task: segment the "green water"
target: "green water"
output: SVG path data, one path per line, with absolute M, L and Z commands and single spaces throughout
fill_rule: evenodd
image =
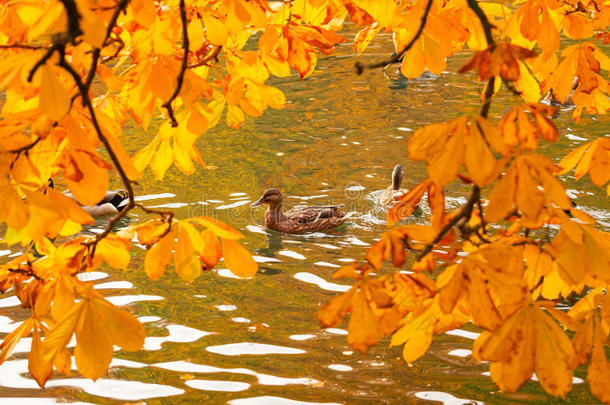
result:
M 584 382 L 584 370 L 577 370 L 574 388 L 563 402 L 547 396 L 536 382 L 527 383 L 517 394 L 502 394 L 485 374 L 489 366 L 477 364 L 468 354 L 477 331 L 473 328 L 435 338 L 429 352 L 411 367 L 401 360 L 401 348 L 389 348 L 387 338 L 364 355 L 353 351 L 346 343 L 344 324 L 335 329 L 321 330 L 314 313 L 348 284 L 330 277 L 339 266 L 364 256 L 367 248 L 385 228 L 384 213 L 375 203 L 376 192 L 388 186 L 391 170 L 397 162 L 405 167 L 404 187 L 411 188 L 426 177 L 424 164 L 407 160 L 406 146 L 409 135 L 420 126 L 479 110 L 480 86 L 469 76 L 454 73 L 469 57 L 465 52 L 451 58 L 445 74 L 408 81 L 397 73 L 397 65 L 356 76 L 351 43 L 339 45 L 334 56 L 321 58 L 317 72 L 303 82 L 296 77 L 269 80 L 286 93 L 288 104 L 284 110 L 269 110 L 259 119 L 248 118 L 239 132 L 220 125 L 203 136 L 198 143 L 205 164 L 217 166 L 216 170 L 201 169 L 187 178 L 172 167 L 161 184 L 148 171 L 136 189 L 149 205 L 174 207 L 178 218 L 195 215 L 213 215 L 244 232 L 244 244 L 257 258 L 261 269 L 254 280 L 239 280 L 228 277 L 222 263 L 190 285 L 180 280 L 171 269 L 161 280 L 150 282 L 143 273 L 143 251 L 135 246 L 129 271 L 115 272 L 105 269 L 92 275 L 100 289 L 146 321 L 147 337 L 146 349 L 136 353 L 114 352 L 117 359 L 105 378 L 95 384 L 77 377 L 55 377 L 44 390 L 37 389 L 24 364 L 27 347 L 19 349 L 0 369 L 0 401 L 14 401 L 18 398 L 38 398 L 31 403 L 81 402 L 111 404 L 141 401 L 151 404 L 231 403 L 235 404 L 376 403 L 597 403 Z M 357 214 L 348 225 L 331 232 L 296 236 L 266 232 L 262 226 L 263 209 L 252 210 L 248 207 L 267 187 L 281 187 L 288 206 L 300 204 L 344 203 Z M 578 126 L 571 121 L 571 110 L 564 110 L 556 121 L 562 137 L 557 144 L 542 146 L 545 153 L 557 160 L 570 147 L 610 133 L 609 117 L 585 118 Z M 610 229 L 608 198 L 586 179 L 576 182 L 569 175 L 564 179 L 576 203 L 601 221 L 601 228 Z M 6 333 L 27 315 L 9 297 L 0 299 L 0 332 Z M 391 36 L 381 34 L 371 45 L 363 61 L 379 61 L 392 51 Z M 124 137 L 131 152 L 140 149 L 151 137 L 133 128 Z M 468 193 L 467 187 L 455 183 L 446 188 L 449 206 L 456 207 Z M 492 119 L 496 119 L 516 98 L 503 90 L 492 105 Z M 139 212 L 132 213 L 129 221 L 141 220 Z M 353 30 L 344 34 L 353 39 Z

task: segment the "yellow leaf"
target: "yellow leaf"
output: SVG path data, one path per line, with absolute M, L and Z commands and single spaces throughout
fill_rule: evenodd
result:
M 103 318 L 103 326 L 112 344 L 116 345 L 127 351 L 137 351 L 143 347 L 145 336 L 145 331 L 143 326 L 135 316 L 127 311 L 117 307 L 103 299 L 93 299 L 92 304 L 96 309 L 97 313 L 102 314 Z
M 546 391 L 553 395 L 563 397 L 566 393 L 570 391 L 572 383 L 572 373 L 569 367 L 574 357 L 574 351 L 570 340 L 553 319 L 536 306 L 535 312 L 536 346 L 535 370 L 541 384 Z
M 367 301 L 364 291 L 361 289 L 355 293 L 352 301 L 353 307 L 348 326 L 348 334 L 347 341 L 352 347 L 364 353 L 368 350 L 369 347 L 377 343 L 382 337 L 378 327 L 378 320 Z
M 356 291 L 355 287 L 349 290 L 345 293 L 334 298 L 322 307 L 318 312 L 316 316 L 323 327 L 333 327 L 339 325 L 352 306 L 352 299 Z
M 70 108 L 70 97 L 66 89 L 48 65 L 46 64 L 40 67 L 41 73 L 41 81 L 39 97 L 39 107 L 45 115 L 54 120 L 57 121 L 61 120 L 68 112 Z
M 204 226 L 209 229 L 215 234 L 219 237 L 223 239 L 229 239 L 234 240 L 241 239 L 245 236 L 238 231 L 234 229 L 228 225 L 220 221 L 210 217 L 194 217 L 188 219 L 191 221 Z
M 55 357 L 55 355 L 63 351 L 70 340 L 74 332 L 84 307 L 85 300 L 82 300 L 72 306 L 69 310 L 46 334 L 43 342 L 44 360 L 49 361 Z
M 45 383 L 51 376 L 53 371 L 53 367 L 50 361 L 46 361 L 43 356 L 42 344 L 39 331 L 36 327 L 33 333 L 32 338 L 32 342 L 29 356 L 28 357 L 28 369 L 30 373 L 38 383 L 40 387 L 44 387 Z
M 159 180 L 163 180 L 164 175 L 167 170 L 173 162 L 173 153 L 171 145 L 169 140 L 162 140 L 159 147 L 152 160 L 151 167 L 155 176 Z
M 254 277 L 258 269 L 258 265 L 249 252 L 236 241 L 229 239 L 222 239 L 222 250 L 226 266 L 231 272 L 239 277 L 244 278 Z
M 188 24 L 187 29 L 189 40 L 189 47 L 191 51 L 195 52 L 199 50 L 203 46 L 204 42 L 204 30 L 200 19 L 194 16 Z
M 174 255 L 174 267 L 179 276 L 184 280 L 190 283 L 201 274 L 201 265 L 198 257 L 196 254 L 189 232 L 186 227 L 191 225 L 185 222 L 181 222 L 178 226 L 178 232 Z M 202 243 L 201 239 L 198 233 L 193 228 L 192 233 L 199 237 L 198 243 Z
M 145 272 L 150 280 L 155 280 L 161 277 L 170 261 L 173 249 L 174 250 L 176 233 L 173 226 L 172 230 L 155 244 L 152 248 L 150 248 L 146 255 L 144 264 Z
M 592 394 L 593 393 L 602 401 L 606 403 L 610 402 L 610 366 L 607 361 L 604 341 L 608 340 L 602 332 L 599 324 L 596 328 L 595 337 L 593 347 L 593 351 L 588 369 L 587 376 Z
M 245 120 L 245 116 L 243 112 L 239 106 L 228 105 L 226 116 L 226 121 L 228 126 L 234 129 L 239 129 Z
M 213 268 L 219 261 L 222 256 L 222 251 L 217 237 L 215 233 L 210 229 L 206 229 L 201 233 L 202 239 L 202 250 L 200 258 L 205 264 L 205 270 L 209 270 Z
M 96 253 L 99 253 L 110 266 L 117 269 L 126 269 L 129 263 L 130 257 L 129 250 L 131 245 L 129 241 L 116 237 L 112 237 L 109 235 L 97 244 Z
M 436 320 L 431 306 L 428 310 L 410 320 L 400 329 L 393 334 L 390 344 L 392 346 L 404 344 L 402 355 L 405 361 L 410 364 L 425 354 L 431 343 L 433 334 L 433 327 Z
M 32 318 L 28 318 L 28 319 L 15 328 L 12 332 L 5 337 L 0 345 L 0 364 L 2 364 L 10 355 L 16 344 L 24 337 L 28 336 L 34 327 L 34 321 Z
M 202 17 L 205 27 L 205 31 L 206 37 L 211 44 L 216 45 L 223 45 L 226 43 L 228 36 L 228 31 L 224 23 L 223 23 L 216 18 L 212 16 L 208 13 L 204 13 Z
M 495 159 L 482 137 L 476 124 L 471 122 L 469 133 L 466 143 L 465 164 L 469 175 L 477 186 L 482 187 L 486 185 L 492 178 L 495 173 Z
M 112 359 L 113 348 L 109 337 L 102 323 L 105 316 L 97 310 L 96 306 L 92 302 L 92 298 L 83 299 L 83 308 L 80 314 L 78 324 L 76 330 L 76 346 L 74 350 L 74 356 L 76 365 L 78 370 L 83 376 L 95 380 L 101 377 L 105 374 Z

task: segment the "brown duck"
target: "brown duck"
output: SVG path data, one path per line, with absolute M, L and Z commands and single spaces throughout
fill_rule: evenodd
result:
M 396 203 L 398 198 L 408 192 L 409 190 L 400 188 L 401 183 L 403 178 L 403 167 L 398 163 L 394 168 L 392 175 L 392 185 L 382 192 L 379 198 L 381 204 L 385 206 L 390 207 Z
M 267 228 L 273 229 L 281 232 L 293 234 L 299 234 L 324 230 L 332 228 L 342 224 L 348 216 L 340 209 L 343 205 L 323 206 L 299 207 L 293 208 L 285 212 L 282 211 L 282 195 L 279 189 L 276 188 L 266 189 L 260 199 L 253 203 L 250 207 L 256 207 L 262 204 L 268 204 L 269 206 L 265 213 L 265 219 L 264 223 Z

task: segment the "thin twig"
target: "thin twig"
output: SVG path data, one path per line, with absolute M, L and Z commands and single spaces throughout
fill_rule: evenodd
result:
M 117 4 L 111 19 L 108 24 L 104 40 L 102 43 L 102 49 L 105 45 L 112 32 L 120 14 L 127 6 L 130 0 L 120 0 Z M 86 87 L 89 89 L 91 85 L 96 73 L 97 65 L 101 52 L 101 48 L 95 48 L 93 51 L 91 65 L 87 76 L 84 82 Z
M 0 49 L 21 49 L 36 50 L 45 49 L 46 47 L 39 45 L 18 44 L 13 44 L 11 45 L 0 45 Z
M 202 66 L 207 66 L 208 62 L 210 62 L 213 58 L 217 63 L 218 59 L 218 55 L 222 49 L 222 45 L 215 47 L 213 52 L 202 60 L 196 63 L 187 66 L 190 69 Z
M 185 4 L 185 0 L 180 0 L 180 12 L 182 24 L 183 38 L 183 48 L 184 52 L 180 71 L 177 80 L 177 84 L 173 94 L 161 107 L 166 108 L 170 119 L 172 127 L 177 127 L 178 123 L 175 117 L 171 104 L 178 95 L 182 86 L 185 72 L 188 66 L 189 41 L 187 27 L 187 20 Z
M 420 25 L 415 35 L 411 40 L 400 52 L 392 54 L 391 58 L 388 60 L 367 65 L 360 62 L 357 62 L 355 66 L 359 75 L 362 74 L 365 69 L 373 69 L 400 62 L 403 60 L 404 56 L 411 48 L 421 35 L 422 34 L 427 21 L 427 18 L 433 2 L 433 0 L 428 0 L 426 7 L 422 16 Z
M 431 243 L 427 244 L 423 251 L 418 255 L 418 260 L 420 260 L 429 253 L 431 252 L 434 247 L 445 235 L 448 232 L 463 218 L 467 219 L 470 218 L 474 206 L 480 198 L 480 188 L 475 185 L 472 190 L 471 194 L 468 200 L 463 207 L 459 213 L 451 219 L 449 223 L 444 226 Z

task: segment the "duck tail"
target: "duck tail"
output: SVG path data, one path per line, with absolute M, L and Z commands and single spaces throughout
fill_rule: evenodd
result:
M 109 201 L 115 208 L 119 209 L 123 207 L 128 203 L 129 199 L 129 193 L 126 191 L 122 190 L 118 192 L 117 192 L 115 196 Z

